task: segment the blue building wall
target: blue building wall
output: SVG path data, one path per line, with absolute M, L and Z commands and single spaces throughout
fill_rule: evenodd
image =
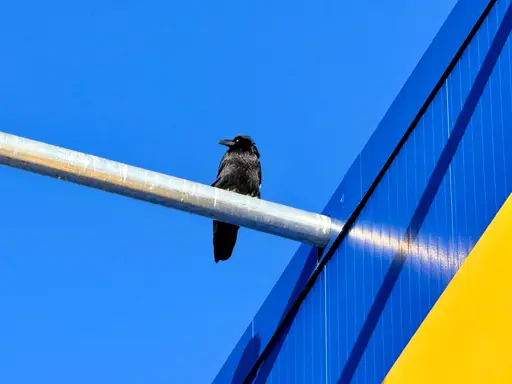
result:
M 470 0 L 459 2 L 386 115 L 334 194 L 324 212 L 343 221 L 356 219 L 346 237 L 324 252 L 324 259 L 319 266 L 317 251 L 303 244 L 217 376 L 215 383 L 240 383 L 252 370 L 254 382 L 304 383 L 345 382 L 377 383 L 381 381 L 512 189 L 512 85 L 510 36 L 503 47 L 498 43 L 511 21 L 503 20 L 511 0 L 485 1 Z M 313 274 L 316 279 L 303 300 L 296 301 Z M 495 66 L 491 58 L 501 52 Z M 470 43 L 461 51 L 465 40 Z M 462 53 L 454 62 L 457 51 Z M 460 144 L 455 140 L 461 134 Z

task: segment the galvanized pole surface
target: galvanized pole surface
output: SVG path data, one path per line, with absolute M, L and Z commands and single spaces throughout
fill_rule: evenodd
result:
M 0 132 L 0 164 L 56 178 L 180 210 L 302 242 L 322 247 L 341 231 L 341 225 L 326 216 L 297 209 L 178 178 L 112 161 L 91 155 L 78 152 Z

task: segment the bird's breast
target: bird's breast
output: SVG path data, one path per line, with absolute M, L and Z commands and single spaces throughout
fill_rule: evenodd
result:
M 260 168 L 259 159 L 255 156 L 235 156 L 229 160 L 231 164 L 229 177 L 230 179 L 230 187 L 234 187 L 239 193 L 250 195 L 253 194 L 259 190 L 259 166 Z

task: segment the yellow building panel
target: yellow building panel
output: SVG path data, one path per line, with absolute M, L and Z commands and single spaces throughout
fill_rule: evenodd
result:
M 384 381 L 385 384 L 462 383 L 467 384 L 512 383 L 512 194 L 505 203 L 474 248 L 395 363 Z

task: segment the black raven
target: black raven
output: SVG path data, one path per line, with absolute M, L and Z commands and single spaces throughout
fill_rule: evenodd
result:
M 219 144 L 227 146 L 228 148 L 221 161 L 218 170 L 217 178 L 211 186 L 250 196 L 260 198 L 260 188 L 262 180 L 262 176 L 260 160 L 260 155 L 256 146 L 251 137 L 242 135 L 238 135 L 233 140 L 220 140 Z M 239 226 L 213 220 L 213 238 L 214 256 L 215 262 L 228 260 L 231 256 L 236 242 Z

